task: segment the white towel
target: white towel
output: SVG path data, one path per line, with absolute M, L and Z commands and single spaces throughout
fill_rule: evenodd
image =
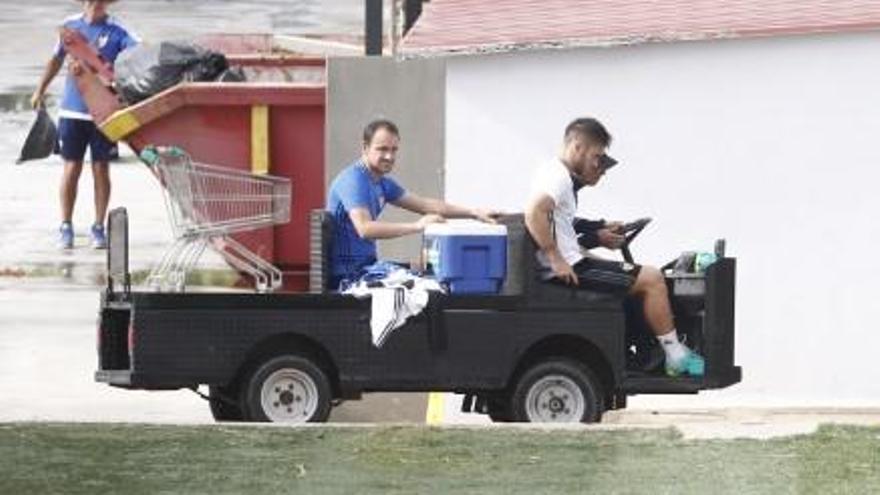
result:
M 372 297 L 370 323 L 373 343 L 377 348 L 381 347 L 393 331 L 401 326 L 411 317 L 417 315 L 427 306 L 429 298 L 428 291 L 437 291 L 444 292 L 442 286 L 434 280 L 419 277 L 403 269 L 392 271 L 386 278 L 369 282 L 372 287 L 362 280 L 347 289 L 343 292 L 358 298 Z

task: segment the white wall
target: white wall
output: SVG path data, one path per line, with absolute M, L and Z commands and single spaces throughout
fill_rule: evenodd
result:
M 880 33 L 683 43 L 452 58 L 447 63 L 446 197 L 453 201 L 522 210 L 530 173 L 539 160 L 555 155 L 564 126 L 575 116 L 592 115 L 602 119 L 616 139 L 609 151 L 622 162 L 597 187 L 581 193 L 581 208 L 587 216 L 626 220 L 647 215 L 656 219 L 633 247 L 637 260 L 661 265 L 683 250 L 710 249 L 715 238 L 727 237 L 729 253 L 738 258 L 737 329 L 737 362 L 744 367 L 744 382 L 725 391 L 704 394 L 699 398 L 643 398 L 641 404 L 724 405 L 880 405 L 880 324 L 877 319 L 880 233 L 880 198 L 876 192 L 880 171 Z

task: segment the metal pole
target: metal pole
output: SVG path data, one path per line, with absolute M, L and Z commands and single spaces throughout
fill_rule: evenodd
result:
M 366 55 L 382 55 L 383 33 L 382 22 L 383 24 L 383 0 L 365 0 L 365 47 Z
M 390 52 L 391 56 L 396 58 L 399 41 L 400 37 L 399 24 L 400 19 L 398 14 L 400 6 L 400 0 L 391 0 L 390 13 L 390 23 L 389 36 Z

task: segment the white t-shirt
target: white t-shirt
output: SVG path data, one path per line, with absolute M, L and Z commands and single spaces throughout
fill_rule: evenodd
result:
M 558 249 L 567 263 L 573 265 L 583 258 L 573 225 L 577 207 L 576 198 L 568 168 L 558 159 L 554 159 L 541 165 L 536 171 L 533 177 L 531 195 L 533 199 L 541 195 L 546 195 L 553 199 L 555 205 L 551 227 Z M 537 254 L 537 259 L 540 265 L 547 271 L 551 266 L 545 254 L 539 250 Z M 552 277 L 552 273 L 545 273 L 546 276 Z

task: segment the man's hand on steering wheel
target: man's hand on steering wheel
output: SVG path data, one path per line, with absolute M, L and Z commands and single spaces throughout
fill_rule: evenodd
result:
M 625 243 L 626 239 L 624 235 L 616 233 L 607 228 L 604 228 L 597 231 L 597 235 L 600 246 L 613 250 L 619 249 Z
M 597 237 L 600 246 L 613 250 L 619 249 L 627 241 L 623 231 L 624 224 L 621 222 L 607 222 L 604 227 L 597 231 Z
M 614 221 L 612 222 L 605 222 L 604 229 L 607 229 L 614 233 L 619 234 L 624 234 L 624 229 L 625 223 L 618 221 Z

